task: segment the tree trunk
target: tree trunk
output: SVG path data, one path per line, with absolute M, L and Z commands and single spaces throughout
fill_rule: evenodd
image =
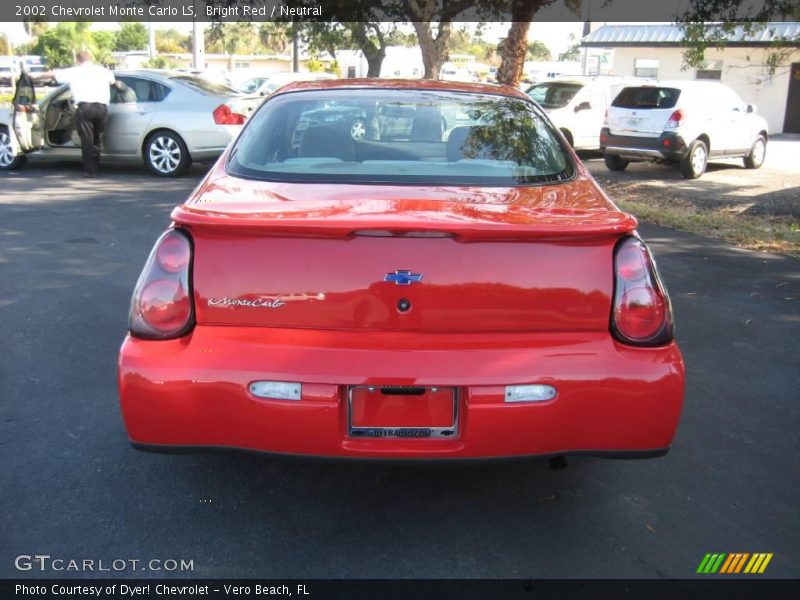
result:
M 502 60 L 497 72 L 497 82 L 513 86 L 518 85 L 523 75 L 525 58 L 527 54 L 527 38 L 530 24 L 535 14 L 544 2 L 540 0 L 515 0 L 512 9 L 512 22 L 507 36 L 502 45 Z
M 358 44 L 359 48 L 363 53 L 368 65 L 367 77 L 372 78 L 376 78 L 380 77 L 382 63 L 386 55 L 386 48 L 382 36 L 378 37 L 380 46 L 377 46 L 369 39 L 367 29 L 368 23 L 355 23 L 351 31 Z
M 445 61 L 447 48 L 449 42 L 451 30 L 451 22 L 440 22 L 438 31 L 435 38 L 429 21 L 415 21 L 412 22 L 417 34 L 418 42 L 421 50 L 424 68 L 424 73 L 423 77 L 426 79 L 438 79 L 440 75 L 442 65 Z

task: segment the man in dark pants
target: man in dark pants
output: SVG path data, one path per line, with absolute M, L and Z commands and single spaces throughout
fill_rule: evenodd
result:
M 92 63 L 91 56 L 88 52 L 82 51 L 77 56 L 79 65 L 68 69 L 53 71 L 58 83 L 69 83 L 73 98 L 78 107 L 77 114 L 77 128 L 81 140 L 82 158 L 86 177 L 98 177 L 103 134 L 106 126 L 110 96 L 110 86 L 115 83 L 114 75 L 110 70 Z

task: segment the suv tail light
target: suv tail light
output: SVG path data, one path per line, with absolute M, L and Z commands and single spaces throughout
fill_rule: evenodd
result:
M 222 125 L 240 125 L 244 124 L 246 120 L 246 116 L 238 113 L 233 112 L 231 108 L 226 104 L 222 104 L 215 109 L 214 109 L 213 113 L 214 123 Z
M 612 334 L 620 341 L 627 344 L 645 346 L 655 346 L 665 344 L 673 339 L 673 325 L 670 301 L 661 282 L 649 251 L 644 243 L 638 237 L 624 237 L 616 246 L 614 258 L 615 278 L 615 287 L 611 326 Z
M 668 121 L 666 125 L 666 129 L 674 129 L 678 128 L 681 124 L 685 116 L 684 112 L 679 109 L 673 112 L 670 116 Z
M 192 247 L 189 237 L 182 230 L 170 229 L 160 237 L 152 251 L 136 285 L 131 304 L 129 319 L 129 329 L 132 335 L 143 338 L 156 339 L 167 339 L 179 337 L 189 332 L 194 325 L 194 318 L 190 275 L 191 271 Z

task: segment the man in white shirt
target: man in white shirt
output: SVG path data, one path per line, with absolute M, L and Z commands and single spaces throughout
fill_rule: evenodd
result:
M 78 107 L 77 115 L 78 131 L 81 141 L 83 163 L 86 177 L 97 177 L 98 173 L 103 132 L 106 126 L 110 96 L 110 86 L 115 83 L 115 77 L 111 71 L 101 66 L 93 64 L 89 52 L 82 51 L 77 54 L 78 66 L 54 71 L 55 78 L 60 83 L 66 83 L 70 85 L 73 98 Z

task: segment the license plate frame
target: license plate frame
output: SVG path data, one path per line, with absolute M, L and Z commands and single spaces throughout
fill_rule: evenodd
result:
M 459 409 L 459 399 L 458 388 L 446 386 L 399 386 L 395 385 L 381 386 L 356 385 L 348 387 L 347 396 L 347 433 L 350 438 L 361 439 L 455 439 L 458 435 Z M 372 393 L 389 387 L 393 390 L 413 390 L 424 389 L 426 393 L 430 391 L 437 392 L 445 390 L 450 392 L 450 399 L 452 403 L 452 422 L 444 426 L 412 426 L 408 425 L 386 426 L 364 426 L 354 425 L 354 391 L 361 389 L 365 389 Z

